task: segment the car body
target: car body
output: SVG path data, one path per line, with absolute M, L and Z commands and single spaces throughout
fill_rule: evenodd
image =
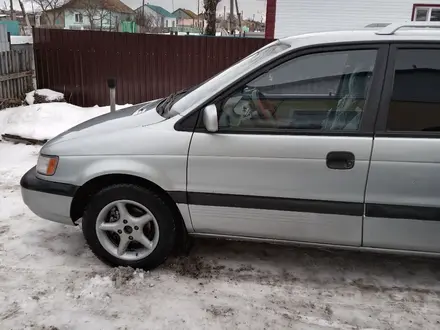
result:
M 373 30 L 318 33 L 283 39 L 272 43 L 191 90 L 98 117 L 74 127 L 51 140 L 42 147 L 38 167 L 30 170 L 21 180 L 23 200 L 34 213 L 49 220 L 72 225 L 82 218 L 87 241 L 98 257 L 111 264 L 153 268 L 165 260 L 168 248 L 152 262 L 144 261 L 152 257 L 142 249 L 141 260 L 129 241 L 123 244 L 117 233 L 134 241 L 133 232 L 143 218 L 155 232 L 145 244 L 153 251 L 165 238 L 169 237 L 172 245 L 177 237 L 188 235 L 328 246 L 356 249 L 436 255 L 440 252 L 440 200 L 437 193 L 440 186 L 440 139 L 440 97 L 432 88 L 440 83 L 440 33 L 433 29 L 401 30 L 406 25 L 424 27 L 418 23 L 393 24 L 378 32 Z M 128 222 L 124 219 L 118 200 L 144 210 L 139 217 L 127 215 Z M 100 234 L 100 225 L 117 238 L 108 239 Z M 111 225 L 104 210 L 113 212 L 116 225 Z M 125 249 L 131 253 L 122 258 Z M 135 196 L 132 205 L 128 196 Z

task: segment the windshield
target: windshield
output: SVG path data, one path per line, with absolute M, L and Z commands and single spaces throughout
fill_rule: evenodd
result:
M 179 98 L 176 98 L 173 103 L 171 112 L 169 116 L 182 113 L 184 111 L 193 107 L 196 103 L 201 101 L 201 95 L 208 97 L 210 97 L 226 84 L 228 84 L 238 79 L 245 73 L 257 68 L 267 62 L 268 59 L 275 57 L 290 47 L 291 46 L 280 41 L 276 41 L 251 54 L 227 69 L 221 72 L 197 86 L 193 88 Z

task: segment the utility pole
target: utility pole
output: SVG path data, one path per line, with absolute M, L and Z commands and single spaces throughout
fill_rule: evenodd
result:
M 223 21 L 227 22 L 225 21 L 227 21 L 226 14 L 226 6 L 224 6 L 224 10 Z
M 200 29 L 200 25 L 199 21 L 200 15 L 200 0 L 197 0 L 197 28 Z
M 229 27 L 230 33 L 232 36 L 233 32 L 233 24 L 234 8 L 234 0 L 230 0 L 230 10 L 229 23 Z
M 142 22 L 144 29 L 144 33 L 146 32 L 145 29 L 146 31 L 145 24 L 146 26 L 145 22 L 146 24 L 145 11 L 145 0 L 142 0 Z
M 239 36 L 241 36 L 242 27 L 241 26 L 241 14 L 239 10 L 238 4 L 238 0 L 235 0 L 235 3 L 237 15 L 239 28 Z

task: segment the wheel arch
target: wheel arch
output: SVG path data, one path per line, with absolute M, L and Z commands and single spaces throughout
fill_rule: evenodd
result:
M 169 193 L 153 182 L 144 178 L 138 176 L 127 174 L 113 173 L 115 174 L 105 174 L 92 178 L 84 184 L 75 192 L 70 209 L 70 216 L 73 222 L 75 223 L 82 217 L 86 207 L 92 196 L 104 188 L 116 184 L 131 184 L 143 187 L 152 191 L 162 198 L 170 208 L 176 221 L 176 227 L 178 235 L 177 244 L 181 244 L 185 245 L 187 234 L 187 227 L 184 218 L 177 205 Z

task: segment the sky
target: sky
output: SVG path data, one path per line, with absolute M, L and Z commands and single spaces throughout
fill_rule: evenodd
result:
M 264 21 L 266 6 L 266 0 L 238 0 L 239 11 L 243 11 L 244 18 L 252 18 L 255 13 L 255 20 L 261 20 L 262 16 Z M 173 11 L 173 5 L 175 10 L 181 8 L 189 9 L 197 14 L 197 2 L 200 1 L 200 12 L 203 8 L 203 0 L 145 0 L 145 3 L 149 3 L 153 5 L 157 5 L 162 7 L 171 12 Z M 229 11 L 229 6 L 230 0 L 221 0 L 217 8 L 218 13 L 223 13 L 224 7 L 225 6 L 228 13 Z M 126 4 L 132 8 L 136 8 L 142 5 L 142 0 L 121 0 Z

